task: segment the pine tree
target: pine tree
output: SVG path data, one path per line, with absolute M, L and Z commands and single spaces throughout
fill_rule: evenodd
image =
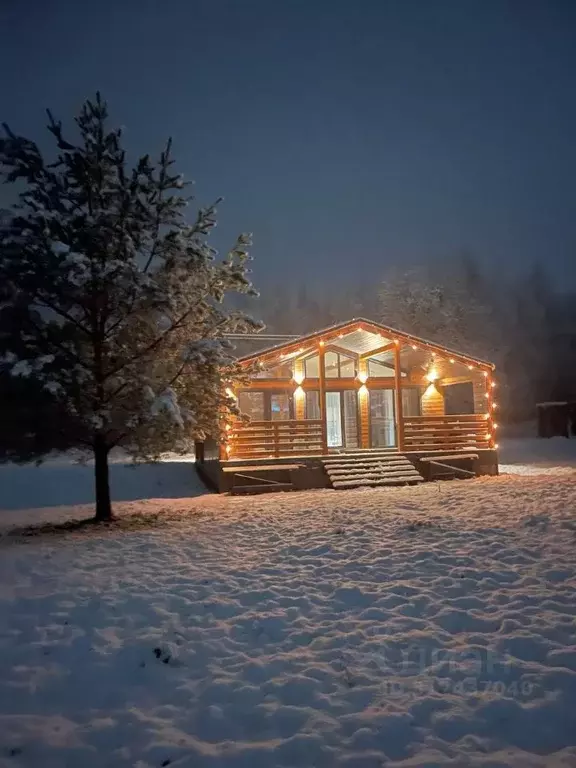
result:
M 58 147 L 56 159 L 49 163 L 33 141 L 14 135 L 7 126 L 0 142 L 0 167 L 8 182 L 15 182 L 22 188 L 17 205 L 0 222 L 0 369 L 14 377 L 25 377 L 46 395 L 52 433 L 44 431 L 41 439 L 16 440 L 8 457 L 26 460 L 53 449 L 78 448 L 93 454 L 95 465 L 96 519 L 105 520 L 112 517 L 108 476 L 108 456 L 111 449 L 119 445 L 137 458 L 154 459 L 166 450 L 185 451 L 207 432 L 218 438 L 223 415 L 236 407 L 223 386 L 240 375 L 223 334 L 256 329 L 260 326 L 243 313 L 228 310 L 224 301 L 227 292 L 256 295 L 247 273 L 249 235 L 243 235 L 222 261 L 206 239 L 216 223 L 215 205 L 200 209 L 192 225 L 184 220 L 188 202 L 182 177 L 173 172 L 170 140 L 156 163 L 147 154 L 130 167 L 127 162 L 120 130 L 108 129 L 108 109 L 98 93 L 95 101 L 87 101 L 76 119 L 78 139 L 65 138 L 61 123 L 49 116 L 48 128 Z

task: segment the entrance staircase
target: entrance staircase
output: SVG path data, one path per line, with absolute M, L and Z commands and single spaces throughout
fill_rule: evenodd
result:
M 413 485 L 422 482 L 423 478 L 408 459 L 395 449 L 383 449 L 371 451 L 364 451 L 360 453 L 349 453 L 329 456 L 321 460 L 334 489 L 349 489 L 363 487 L 371 487 Z

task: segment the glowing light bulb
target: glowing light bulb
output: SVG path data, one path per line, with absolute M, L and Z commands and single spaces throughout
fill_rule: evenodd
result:
M 412 345 L 412 349 L 415 350 L 419 349 L 418 348 L 417 345 Z
M 454 358 L 450 358 L 449 362 L 451 363 L 455 363 L 455 359 Z

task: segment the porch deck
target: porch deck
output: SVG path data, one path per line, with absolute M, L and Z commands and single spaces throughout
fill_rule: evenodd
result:
M 342 450 L 328 454 L 304 452 L 299 455 L 295 449 L 289 456 L 271 458 L 267 456 L 221 460 L 215 458 L 198 464 L 199 475 L 217 492 L 250 493 L 327 488 L 342 489 L 399 485 L 410 485 L 429 480 L 459 478 L 498 474 L 497 450 L 486 448 L 473 450 L 465 449 L 447 452 L 446 448 L 439 447 L 433 450 L 421 451 L 399 451 L 395 448 Z

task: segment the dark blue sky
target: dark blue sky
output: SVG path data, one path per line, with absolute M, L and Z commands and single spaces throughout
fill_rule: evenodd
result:
M 238 230 L 254 231 L 257 278 L 299 281 L 305 273 L 358 280 L 363 270 L 378 277 L 389 264 L 413 265 L 468 250 L 490 267 L 511 271 L 540 258 L 561 278 L 576 279 L 576 2 L 517 0 L 39 0 L 0 0 L 0 116 L 17 131 L 39 139 L 47 105 L 66 122 L 84 98 L 99 88 L 109 102 L 114 119 L 127 127 L 126 142 L 133 151 L 159 151 L 163 137 L 173 135 L 179 170 L 196 181 L 196 194 L 203 203 L 224 194 L 216 245 L 224 246 Z

